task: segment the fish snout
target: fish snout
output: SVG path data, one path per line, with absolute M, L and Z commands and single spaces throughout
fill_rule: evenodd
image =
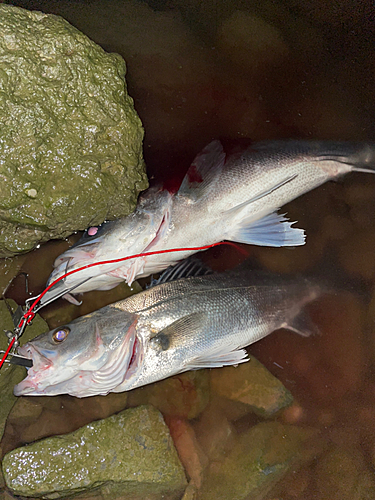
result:
M 19 396 L 37 394 L 41 394 L 39 386 L 40 384 L 41 378 L 45 378 L 45 372 L 53 366 L 52 362 L 42 354 L 30 343 L 26 343 L 25 345 L 19 348 L 18 353 L 22 356 L 33 361 L 33 366 L 27 370 L 27 377 L 14 387 L 14 395 Z

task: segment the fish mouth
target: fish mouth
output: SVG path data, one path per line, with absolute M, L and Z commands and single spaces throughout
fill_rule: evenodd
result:
M 120 392 L 125 389 L 115 390 L 136 373 L 143 358 L 143 350 L 142 343 L 136 332 L 136 319 L 130 326 L 126 334 L 118 345 L 108 345 L 106 359 L 97 366 L 86 366 L 84 361 L 74 366 L 60 366 L 58 362 L 54 363 L 42 354 L 42 351 L 30 343 L 26 344 L 18 350 L 22 356 L 33 361 L 33 367 L 28 370 L 26 378 L 14 387 L 14 395 L 19 396 L 55 395 L 68 394 L 79 398 L 97 395 L 105 395 L 111 392 Z
M 40 394 L 42 393 L 39 388 L 39 382 L 41 377 L 45 376 L 45 372 L 53 366 L 53 363 L 44 356 L 40 352 L 37 348 L 29 343 L 27 343 L 18 349 L 18 353 L 25 358 L 32 360 L 33 364 L 31 368 L 27 369 L 27 377 L 14 387 L 14 395 L 19 396 L 35 394 Z

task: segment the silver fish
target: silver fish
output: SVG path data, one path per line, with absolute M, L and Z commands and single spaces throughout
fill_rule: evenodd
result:
M 284 216 L 277 213 L 280 207 L 303 194 L 330 180 L 334 180 L 351 171 L 375 173 L 375 146 L 368 144 L 355 144 L 343 142 L 278 141 L 256 143 L 241 152 L 226 153 L 221 142 L 217 140 L 212 142 L 196 157 L 188 171 L 177 193 L 173 194 L 157 188 L 146 191 L 140 198 L 135 212 L 124 218 L 88 229 L 80 241 L 56 259 L 48 284 L 68 272 L 88 264 L 115 259 L 141 253 L 175 248 L 200 247 L 226 240 L 250 244 L 279 247 L 304 245 L 305 239 L 304 230 L 293 227 Z M 137 258 L 120 263 L 104 264 L 86 269 L 67 277 L 47 293 L 42 300 L 47 302 L 74 286 L 74 294 L 97 289 L 111 289 L 124 279 L 130 284 L 137 278 L 156 273 L 195 252 L 185 251 Z
M 33 366 L 28 371 L 27 377 L 14 388 L 14 395 L 47 395 L 68 394 L 79 397 L 127 391 L 185 371 L 203 368 L 213 368 L 242 363 L 248 360 L 247 352 L 242 348 L 281 328 L 286 328 L 306 336 L 316 329 L 304 312 L 304 306 L 318 297 L 321 292 L 320 288 L 304 279 L 294 279 L 256 272 L 241 268 L 235 271 L 188 278 L 161 284 L 75 320 L 70 323 L 43 334 L 29 342 L 19 349 L 19 354 L 33 361 Z

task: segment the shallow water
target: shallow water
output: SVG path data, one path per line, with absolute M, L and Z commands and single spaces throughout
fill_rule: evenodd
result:
M 12 1 L 16 5 L 62 15 L 107 50 L 119 52 L 126 59 L 128 89 L 145 127 L 144 153 L 151 182 L 179 182 L 196 153 L 212 139 L 217 137 L 262 139 L 287 138 L 374 140 L 375 36 L 373 22 L 375 11 L 372 2 L 330 4 L 319 0 L 282 2 L 222 1 L 151 1 L 147 4 L 133 2 Z M 304 272 L 329 281 L 337 291 L 314 305 L 311 312 L 321 332 L 321 336 L 305 339 L 281 330 L 248 348 L 293 394 L 295 403 L 276 417 L 279 421 L 319 429 L 321 440 L 314 453 L 306 449 L 306 458 L 262 498 L 271 499 L 347 499 L 375 498 L 375 436 L 373 423 L 375 416 L 375 347 L 373 337 L 375 314 L 375 176 L 352 174 L 339 183 L 329 183 L 288 205 L 285 210 L 307 233 L 307 245 L 292 250 L 245 247 L 255 265 L 283 273 Z M 127 402 L 116 396 L 78 400 L 67 396 L 55 398 L 23 398 L 37 408 L 27 422 L 10 415 L 1 447 L 3 452 L 43 437 L 71 431 L 89 422 L 143 401 L 144 391 L 129 395 Z M 183 404 L 179 409 L 167 404 L 161 409 L 172 430 L 177 418 L 188 417 L 200 448 L 206 450 L 206 456 L 187 472 L 198 482 L 202 469 L 221 462 L 234 444 L 259 419 L 247 409 L 212 393 L 209 405 L 201 412 L 181 415 L 181 407 L 193 411 L 188 384 L 181 383 Z M 50 242 L 28 256 L 21 270 L 30 274 L 30 287 L 33 294 L 40 292 L 50 272 L 54 258 L 69 245 L 65 242 Z M 86 295 L 82 306 L 78 309 L 61 301 L 42 312 L 52 327 L 120 298 L 121 290 L 103 293 L 93 292 Z M 233 249 L 222 247 L 206 253 L 203 258 L 216 270 L 233 267 L 242 257 Z M 18 278 L 7 294 L 22 304 L 26 297 L 22 279 Z M 222 441 L 222 445 L 209 452 L 209 439 Z M 225 440 L 220 433 L 228 426 L 230 437 Z M 192 435 L 184 428 L 182 435 Z

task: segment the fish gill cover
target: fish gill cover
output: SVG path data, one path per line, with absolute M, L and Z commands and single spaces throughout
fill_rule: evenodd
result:
M 124 60 L 118 54 L 109 54 L 62 18 L 2 4 L 0 8 L 0 258 L 31 249 L 38 243 L 52 238 L 65 237 L 74 231 L 128 214 L 134 209 L 138 193 L 148 186 L 142 154 L 143 127 L 133 107 L 133 99 L 127 95 L 125 79 L 126 68 Z

